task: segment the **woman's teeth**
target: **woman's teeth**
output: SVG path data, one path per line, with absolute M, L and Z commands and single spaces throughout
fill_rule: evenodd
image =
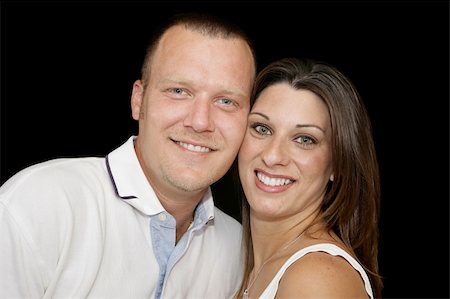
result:
M 257 172 L 257 176 L 260 181 L 265 185 L 270 186 L 283 186 L 292 183 L 292 180 L 283 178 L 271 178 L 259 172 Z

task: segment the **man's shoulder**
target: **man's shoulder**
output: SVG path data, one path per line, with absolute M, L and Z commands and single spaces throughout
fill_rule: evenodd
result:
M 28 190 L 29 191 L 39 189 L 50 189 L 72 184 L 78 180 L 82 179 L 84 180 L 88 177 L 103 172 L 106 168 L 104 165 L 104 158 L 94 157 L 85 157 L 83 158 L 59 158 L 46 161 L 35 164 L 21 170 L 6 181 L 0 188 L 0 196 L 12 192 L 20 190 L 24 191 Z
M 234 218 L 224 212 L 216 206 L 215 205 L 214 212 L 214 222 L 221 227 L 225 228 L 231 232 L 241 232 L 242 228 L 241 224 Z

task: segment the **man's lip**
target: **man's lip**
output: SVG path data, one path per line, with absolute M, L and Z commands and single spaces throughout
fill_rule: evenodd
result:
M 214 151 L 215 149 L 203 144 L 196 142 L 188 141 L 184 141 L 171 139 L 172 141 L 181 147 L 187 150 L 194 152 L 205 153 Z

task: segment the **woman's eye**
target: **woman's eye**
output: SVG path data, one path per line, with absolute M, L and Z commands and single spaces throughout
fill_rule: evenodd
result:
M 254 129 L 258 134 L 263 135 L 271 135 L 271 131 L 266 126 L 258 124 L 257 124 L 253 126 Z
M 296 141 L 297 142 L 303 145 L 311 145 L 315 144 L 315 140 L 313 138 L 306 136 L 301 136 L 297 138 Z

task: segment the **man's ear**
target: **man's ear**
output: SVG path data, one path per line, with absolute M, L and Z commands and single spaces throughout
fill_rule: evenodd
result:
M 136 80 L 133 85 L 132 93 L 131 98 L 131 102 L 132 116 L 134 120 L 139 120 L 139 119 L 144 117 L 143 102 L 144 91 L 143 86 L 141 80 Z

